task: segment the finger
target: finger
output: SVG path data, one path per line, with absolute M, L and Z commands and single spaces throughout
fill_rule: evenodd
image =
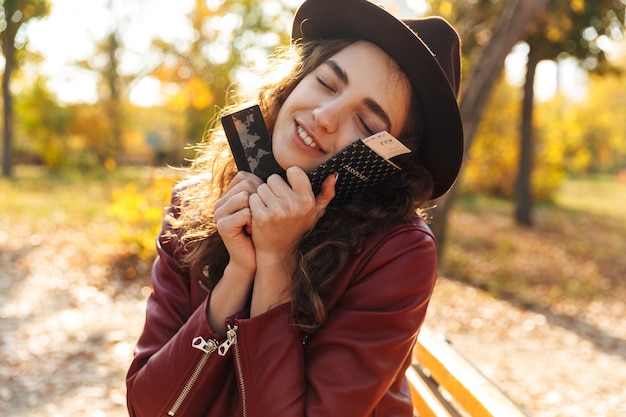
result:
M 229 187 L 233 187 L 239 183 L 246 181 L 255 184 L 257 186 L 264 182 L 257 176 L 249 172 L 245 171 L 238 171 L 229 185 Z
M 249 206 L 253 218 L 256 223 L 262 222 L 266 221 L 269 215 L 269 211 L 268 208 L 258 192 L 250 195 L 249 200 Z
M 256 192 L 265 205 L 269 207 L 271 205 L 280 201 L 288 201 L 293 195 L 294 191 L 288 183 L 279 175 L 273 173 L 267 180 L 265 184 L 261 184 L 256 190 Z
M 235 176 L 226 189 L 223 194 L 223 196 L 227 196 L 232 195 L 244 190 L 253 193 L 259 185 L 263 183 L 261 179 L 255 175 L 244 171 L 239 171 Z
M 249 205 L 252 215 L 253 224 L 262 225 L 278 219 L 285 219 L 292 211 L 289 210 L 289 205 L 285 205 L 283 201 L 274 196 L 268 188 L 266 186 L 262 187 L 259 187 L 259 192 L 252 194 L 249 199 Z M 270 193 L 265 193 L 265 197 L 261 197 L 264 189 Z
M 216 204 L 214 211 L 214 217 L 216 221 L 220 219 L 228 216 L 249 206 L 249 199 L 250 193 L 244 190 L 227 198 L 223 198 L 218 202 L 221 204 Z
M 274 174 L 267 178 L 266 184 L 275 196 L 282 198 L 286 197 L 293 191 L 290 185 L 284 178 L 277 174 Z
M 301 168 L 296 166 L 292 166 L 286 170 L 286 174 L 288 183 L 292 190 L 298 194 L 303 195 L 307 193 L 313 194 L 311 186 L 310 181 L 306 173 Z
M 246 192 L 248 195 L 254 193 L 259 185 L 263 183 L 261 179 L 252 174 L 245 172 L 242 173 L 246 175 L 240 175 L 241 172 L 236 175 L 237 181 L 232 182 L 214 206 L 214 210 L 216 210 L 225 204 L 234 196 L 242 192 Z
M 236 212 L 235 212 L 228 216 L 221 218 L 216 222 L 217 230 L 223 239 L 234 238 L 238 236 L 248 227 L 252 224 L 251 217 L 251 212 L 249 208 L 245 208 Z
M 334 173 L 325 179 L 321 186 L 321 190 L 316 199 L 316 207 L 321 218 L 326 208 L 335 196 L 335 188 L 338 178 L 339 173 Z

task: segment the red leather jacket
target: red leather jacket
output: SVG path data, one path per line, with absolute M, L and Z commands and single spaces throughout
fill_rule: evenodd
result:
M 404 372 L 411 362 L 411 353 L 429 301 L 436 277 L 436 247 L 432 232 L 416 215 L 409 224 L 398 224 L 355 248 L 347 265 L 335 284 L 335 290 L 325 301 L 329 311 L 327 323 L 304 344 L 302 337 L 289 323 L 290 305 L 284 304 L 251 319 L 245 310 L 228 320 L 228 338 L 221 337 L 210 328 L 206 316 L 210 295 L 204 274 L 183 268 L 175 256 L 175 243 L 158 240 L 158 256 L 152 272 L 154 291 L 148 301 L 146 323 L 127 377 L 127 398 L 130 415 L 140 417 L 170 416 L 325 417 L 362 417 L 366 416 L 407 417 L 414 415 Z

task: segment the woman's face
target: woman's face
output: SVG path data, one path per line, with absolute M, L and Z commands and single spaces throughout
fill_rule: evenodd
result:
M 297 165 L 308 172 L 356 140 L 384 130 L 398 137 L 408 119 L 411 88 L 409 81 L 392 60 L 382 49 L 368 42 L 358 41 L 344 48 L 303 78 L 286 100 L 278 113 L 273 133 L 273 154 L 283 169 Z

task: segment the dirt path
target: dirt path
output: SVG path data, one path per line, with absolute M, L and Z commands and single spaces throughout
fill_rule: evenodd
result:
M 133 345 L 141 329 L 148 289 L 137 283 L 129 284 L 108 280 L 112 272 L 99 260 L 102 243 L 94 241 L 101 226 L 94 225 L 82 231 L 51 230 L 39 226 L 36 233 L 27 226 L 12 224 L 0 219 L 0 379 L 0 413 L 4 416 L 69 416 L 126 417 L 124 375 L 132 354 Z M 581 306 L 557 305 L 543 312 L 524 309 L 453 281 L 440 279 L 426 323 L 433 329 L 446 335 L 459 350 L 535 417 L 626 416 L 626 305 L 622 303 L 595 303 Z
M 446 336 L 459 351 L 497 384 L 533 417 L 624 417 L 626 413 L 626 303 L 595 303 L 584 305 L 562 304 L 553 306 L 549 309 L 529 310 L 501 300 L 497 300 L 482 292 L 454 281 L 440 280 L 428 313 L 427 322 L 430 327 Z
M 138 285 L 104 284 L 108 271 L 106 267 L 93 260 L 97 258 L 92 249 L 96 243 L 89 240 L 89 231 L 76 232 L 53 230 L 39 230 L 36 234 L 26 226 L 3 224 L 0 220 L 0 358 L 0 414 L 7 416 L 126 416 L 124 374 L 132 354 L 133 345 L 141 329 L 145 305 L 145 291 Z

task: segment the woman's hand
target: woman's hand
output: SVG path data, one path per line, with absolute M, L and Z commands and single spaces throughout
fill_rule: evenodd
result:
M 291 296 L 291 278 L 296 266 L 295 249 L 305 234 L 312 229 L 324 212 L 335 194 L 336 175 L 329 176 L 324 182 L 320 193 L 317 197 L 313 194 L 309 180 L 305 172 L 297 167 L 291 167 L 286 171 L 288 184 L 278 175 L 269 176 L 266 184 L 259 185 L 255 193 L 250 195 L 250 209 L 252 217 L 251 233 L 257 265 L 252 299 L 251 316 L 260 314 L 279 304 L 289 301 Z
M 213 290 L 207 313 L 207 318 L 213 330 L 223 335 L 226 333 L 226 319 L 244 308 L 249 297 L 257 268 L 254 246 L 248 230 L 252 225 L 251 212 L 249 206 L 249 196 L 254 193 L 263 180 L 250 173 L 239 171 L 223 195 L 217 202 L 214 209 L 214 216 L 218 231 L 230 255 L 230 260 L 225 269 L 224 274 Z
M 256 193 L 258 187 L 263 183 L 261 179 L 250 173 L 241 171 L 236 174 L 231 183 L 220 199 L 216 202 L 214 210 L 214 217 L 218 231 L 230 255 L 230 263 L 235 265 L 239 269 L 253 273 L 256 268 L 253 243 L 249 232 L 252 225 L 252 220 L 249 202 L 250 195 Z

